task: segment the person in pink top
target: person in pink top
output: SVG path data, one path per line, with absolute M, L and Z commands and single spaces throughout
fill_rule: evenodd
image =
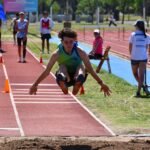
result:
M 94 35 L 95 39 L 93 42 L 93 46 L 92 50 L 89 54 L 88 57 L 89 55 L 89 59 L 100 59 L 103 55 L 103 40 L 100 34 L 100 30 L 99 29 L 95 29 L 94 31 Z

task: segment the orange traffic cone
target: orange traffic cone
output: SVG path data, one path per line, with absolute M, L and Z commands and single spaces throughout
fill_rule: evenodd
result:
M 0 55 L 0 63 L 3 63 L 3 58 L 1 52 Z
M 80 89 L 80 95 L 86 94 L 85 93 L 84 86 L 82 85 Z
M 40 63 L 43 64 L 42 53 L 40 56 Z
M 9 93 L 10 91 L 9 80 L 7 78 L 5 81 L 4 89 L 4 93 Z

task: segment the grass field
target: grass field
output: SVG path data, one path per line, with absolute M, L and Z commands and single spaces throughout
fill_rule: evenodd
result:
M 132 86 L 125 81 L 119 78 L 104 71 L 97 75 L 99 75 L 104 81 L 106 83 L 109 85 L 112 91 L 112 95 L 109 97 L 104 97 L 103 93 L 100 92 L 100 88 L 99 86 L 93 78 L 89 75 L 87 81 L 84 86 L 85 86 L 85 94 L 83 95 L 77 95 L 78 98 L 99 118 L 109 126 L 115 133 L 120 134 L 127 134 L 131 133 L 135 134 L 146 133 L 150 133 L 150 99 L 148 98 L 135 98 L 134 95 L 136 91 L 136 87 Z M 39 58 L 40 54 L 41 43 L 40 38 L 36 35 L 40 33 L 36 31 L 38 31 L 38 27 L 33 26 L 30 26 L 29 31 L 30 32 L 28 42 L 28 46 L 37 57 Z M 50 58 L 50 55 L 44 53 L 43 57 L 45 64 L 47 63 L 49 58 Z M 10 32 L 5 32 L 4 40 L 11 40 L 10 37 L 12 36 L 6 36 L 6 35 L 10 35 Z M 58 46 L 55 44 L 51 44 L 51 52 L 55 50 Z M 57 64 L 53 67 L 52 71 L 54 74 L 58 67 Z M 57 26 L 57 24 L 55 30 L 56 30 L 60 29 L 62 25 Z M 77 27 L 75 28 L 80 28 L 80 25 L 74 25 Z

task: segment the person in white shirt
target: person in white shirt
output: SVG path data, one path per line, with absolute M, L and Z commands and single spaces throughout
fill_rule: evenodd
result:
M 53 28 L 54 24 L 51 18 L 48 17 L 48 12 L 44 11 L 43 16 L 40 21 L 40 30 L 41 34 L 42 46 L 42 53 L 44 53 L 45 43 L 45 39 L 47 42 L 47 51 L 49 55 L 50 49 L 49 39 L 51 38 L 50 30 Z
M 25 15 L 24 12 L 20 12 L 19 14 L 20 18 L 21 19 L 17 20 L 16 28 L 17 34 L 18 52 L 19 59 L 18 62 L 21 63 L 26 63 L 26 52 L 27 38 L 28 28 L 29 22 L 25 19 Z M 23 44 L 22 52 L 23 51 L 21 54 L 21 48 Z M 22 55 L 23 52 L 23 57 Z
M 137 22 L 136 20 L 135 27 L 136 31 L 131 34 L 129 41 L 129 52 L 131 57 L 131 61 L 132 71 L 135 78 L 138 83 L 138 89 L 136 93 L 136 96 L 139 97 L 141 96 L 141 94 L 140 92 L 142 87 L 144 88 L 143 84 L 144 80 L 144 75 L 148 58 L 148 47 L 150 53 L 150 47 L 149 49 L 150 43 L 150 38 L 148 34 L 146 34 L 145 25 L 144 21 L 140 20 L 138 20 Z

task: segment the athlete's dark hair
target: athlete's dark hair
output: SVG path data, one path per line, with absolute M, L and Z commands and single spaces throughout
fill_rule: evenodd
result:
M 70 29 L 64 29 L 60 31 L 58 35 L 58 36 L 62 41 L 64 37 L 67 37 L 77 39 L 77 33 L 74 31 Z
M 18 12 L 15 14 L 18 18 L 19 17 L 19 13 Z
M 135 24 L 136 27 L 138 27 L 138 29 L 142 31 L 145 37 L 147 37 L 146 33 L 145 24 L 143 20 L 138 20 Z

